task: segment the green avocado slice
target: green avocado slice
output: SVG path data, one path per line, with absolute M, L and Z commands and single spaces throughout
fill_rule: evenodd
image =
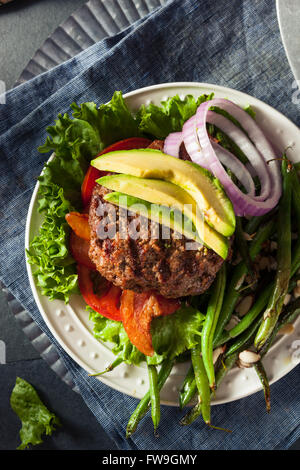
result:
M 211 237 L 207 242 L 200 239 L 193 223 L 191 219 L 186 216 L 183 217 L 182 213 L 176 209 L 171 209 L 163 205 L 151 203 L 143 199 L 120 192 L 112 192 L 105 195 L 104 198 L 107 202 L 114 204 L 141 215 L 155 222 L 159 223 L 163 226 L 168 227 L 178 233 L 183 235 L 187 238 L 212 249 L 224 259 L 226 259 L 228 254 L 228 240 L 207 226 L 216 235 Z
M 98 157 L 91 162 L 91 165 L 103 171 L 110 171 L 116 173 L 122 173 L 133 176 L 144 178 L 149 178 L 167 181 L 173 183 L 186 191 L 196 202 L 201 212 L 203 212 L 205 221 L 218 232 L 226 237 L 233 235 L 235 228 L 235 216 L 232 204 L 219 181 L 210 172 L 196 164 L 173 157 L 158 150 L 150 149 L 133 149 L 135 150 L 114 151 Z
M 222 255 L 226 252 L 223 246 L 228 244 L 224 241 L 224 237 L 217 232 L 212 228 L 203 220 L 203 216 L 200 212 L 195 201 L 185 190 L 174 184 L 166 181 L 148 178 L 141 178 L 130 175 L 120 174 L 111 174 L 103 177 L 97 180 L 97 183 L 111 190 L 120 192 L 133 197 L 139 198 L 150 203 L 166 206 L 181 212 L 187 219 L 191 219 L 197 231 L 199 237 L 202 242 L 217 252 L 221 251 Z M 169 225 L 166 221 L 164 225 Z

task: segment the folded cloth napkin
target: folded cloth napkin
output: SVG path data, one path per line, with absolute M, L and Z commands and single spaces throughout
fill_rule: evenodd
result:
M 300 437 L 300 399 L 299 366 L 271 387 L 272 397 L 272 413 L 266 415 L 262 394 L 256 394 L 238 401 L 213 407 L 212 420 L 232 430 L 230 434 L 208 429 L 200 419 L 189 427 L 180 427 L 178 423 L 182 414 L 174 407 L 163 407 L 158 439 L 153 435 L 150 415 L 145 417 L 133 437 L 126 441 L 125 430 L 129 416 L 137 404 L 137 400 L 109 388 L 95 378 L 88 377 L 87 372 L 72 360 L 48 330 L 32 296 L 26 272 L 24 254 L 24 231 L 29 202 L 37 179 L 48 156 L 38 153 L 37 148 L 46 138 L 45 128 L 52 123 L 59 113 L 67 113 L 71 102 L 94 101 L 99 104 L 108 101 L 116 89 L 124 93 L 141 87 L 164 82 L 187 81 L 215 83 L 243 91 L 263 100 L 283 113 L 296 123 L 300 125 L 299 108 L 292 102 L 293 78 L 281 43 L 273 0 L 233 0 L 229 2 L 225 0 L 171 0 L 163 7 L 156 10 L 118 35 L 99 42 L 69 61 L 10 91 L 5 96 L 6 104 L 0 105 L 0 183 L 1 205 L 0 232 L 0 279 L 22 304 L 54 344 L 78 387 L 87 405 L 120 449 L 196 450 L 201 449 L 287 449 Z

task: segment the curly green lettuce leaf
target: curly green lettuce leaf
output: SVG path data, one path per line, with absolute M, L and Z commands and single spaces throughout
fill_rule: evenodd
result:
M 44 435 L 50 435 L 55 431 L 56 427 L 61 425 L 59 418 L 54 413 L 50 412 L 42 402 L 33 386 L 23 379 L 18 376 L 10 398 L 10 403 L 13 410 L 18 416 L 22 422 L 22 426 L 19 433 L 21 442 L 17 449 L 22 450 L 26 449 L 30 445 L 37 445 L 43 442 L 42 437 Z
M 157 354 L 170 359 L 174 358 L 197 345 L 200 341 L 202 328 L 205 317 L 202 313 L 193 307 L 184 305 L 174 313 L 174 314 L 153 319 L 151 326 L 152 343 L 154 349 Z
M 89 313 L 89 318 L 93 323 L 93 331 L 95 338 L 101 341 L 110 343 L 112 347 L 112 352 L 117 356 L 121 358 L 125 363 L 137 365 L 143 361 L 145 357 L 130 341 L 121 322 L 108 319 L 93 310 L 90 306 L 85 307 Z
M 59 115 L 54 126 L 47 127 L 48 136 L 44 145 L 39 147 L 39 152 L 46 153 L 52 151 L 58 156 L 64 159 L 68 159 L 72 158 L 81 162 L 88 162 L 98 153 L 110 144 L 123 139 L 140 135 L 141 133 L 138 127 L 138 122 L 135 117 L 129 110 L 120 91 L 116 91 L 108 104 L 103 104 L 98 107 L 95 103 L 91 102 L 82 103 L 81 106 L 75 103 L 71 103 L 72 117 L 67 114 Z
M 137 114 L 137 118 L 139 121 L 139 129 L 143 132 L 158 139 L 165 139 L 169 133 L 181 131 L 184 123 L 195 114 L 198 107 L 202 102 L 213 99 L 213 94 L 209 95 L 203 94 L 197 100 L 191 95 L 187 95 L 183 100 L 177 95 L 161 102 L 161 106 L 158 106 L 151 103 L 148 105 L 142 105 Z
M 203 322 L 205 317 L 195 308 L 188 306 L 182 306 L 178 311 L 171 315 L 157 318 L 152 321 L 151 328 L 152 342 L 155 353 L 152 357 L 147 357 L 147 363 L 157 365 L 166 359 L 172 359 L 187 351 L 197 345 L 200 341 Z M 100 315 L 88 306 L 89 318 L 94 323 L 93 332 L 95 337 L 101 341 L 110 343 L 112 347 L 112 352 L 127 363 L 137 365 L 146 360 L 144 355 L 131 343 L 124 328 L 122 323 L 108 319 Z
M 83 103 L 80 107 L 74 103 L 70 106 L 73 110 L 73 117 L 89 123 L 98 135 L 99 150 L 102 150 L 114 142 L 132 137 L 136 137 L 141 135 L 141 132 L 138 126 L 138 121 L 133 113 L 128 108 L 120 91 L 116 91 L 109 103 L 100 105 L 97 109 L 96 103 Z
M 58 299 L 68 302 L 71 293 L 78 293 L 76 266 L 75 262 L 69 253 L 68 243 L 69 233 L 69 228 L 65 220 L 65 214 L 73 210 L 72 204 L 64 197 L 63 188 L 51 183 L 47 185 L 42 185 L 40 189 L 39 211 L 45 214 L 44 219 L 40 228 L 38 235 L 34 237 L 27 252 L 27 258 L 29 263 L 35 267 L 33 274 L 34 274 L 38 286 L 41 290 L 42 294 L 46 296 L 51 300 Z

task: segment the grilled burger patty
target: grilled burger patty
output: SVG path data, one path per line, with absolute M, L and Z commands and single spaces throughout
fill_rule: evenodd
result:
M 89 255 L 101 275 L 117 286 L 138 292 L 153 290 L 168 298 L 175 298 L 199 294 L 207 290 L 213 281 L 223 262 L 222 258 L 213 251 L 199 244 L 197 250 L 186 249 L 187 238 L 177 239 L 174 231 L 170 230 L 170 239 L 164 240 L 161 233 L 162 227 L 156 223 L 133 213 L 127 212 L 120 208 L 105 201 L 102 196 L 111 191 L 99 185 L 95 185 L 92 197 L 89 214 L 89 223 L 91 231 L 91 238 Z M 136 228 L 140 230 L 139 237 L 131 235 L 128 230 L 128 225 L 135 224 Z M 155 233 L 159 238 L 151 238 L 151 234 Z M 104 226 L 109 232 L 105 233 Z M 125 232 L 123 226 L 127 226 Z

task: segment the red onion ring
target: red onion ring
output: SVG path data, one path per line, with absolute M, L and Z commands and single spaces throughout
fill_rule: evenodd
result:
M 270 195 L 271 189 L 271 181 L 268 167 L 266 162 L 256 148 L 249 139 L 245 139 L 245 133 L 229 120 L 222 115 L 209 111 L 207 112 L 207 122 L 214 124 L 230 138 L 234 141 L 247 157 L 256 174 L 258 175 L 260 180 L 262 191 L 260 195 L 256 196 L 256 200 L 265 200 Z
M 184 123 L 182 130 L 182 135 L 186 150 L 190 157 L 192 161 L 209 170 L 209 164 L 206 160 L 205 156 L 203 153 L 200 145 L 198 139 L 196 124 L 196 114 Z
M 182 132 L 175 132 L 170 134 L 165 138 L 163 152 L 174 157 L 179 158 L 179 154 L 180 146 L 183 140 L 182 136 Z
M 255 186 L 250 173 L 240 161 L 234 155 L 217 144 L 213 143 L 215 149 L 218 153 L 218 157 L 223 165 L 230 169 L 241 182 L 251 196 L 255 196 Z M 205 158 L 198 140 L 196 124 L 196 114 L 183 124 L 182 136 L 186 149 L 192 160 L 194 162 L 207 169 L 211 169 Z
M 212 146 L 220 162 L 234 174 L 241 183 L 246 190 L 249 196 L 255 197 L 255 185 L 251 174 L 242 162 L 230 152 L 215 142 L 211 141 Z
M 202 103 L 197 110 L 196 115 L 196 125 L 198 140 L 202 150 L 203 157 L 209 164 L 210 171 L 219 179 L 233 204 L 236 214 L 240 216 L 251 215 L 262 215 L 268 212 L 276 206 L 281 196 L 281 180 L 280 171 L 277 161 L 266 163 L 274 158 L 274 153 L 272 148 L 265 136 L 255 122 L 243 109 L 226 99 L 214 99 L 209 101 Z M 238 136 L 240 145 L 242 140 L 242 147 L 247 150 L 246 154 L 253 165 L 260 180 L 264 182 L 270 181 L 271 194 L 265 195 L 269 192 L 263 188 L 261 195 L 257 197 L 252 197 L 248 194 L 244 194 L 232 181 L 224 169 L 215 152 L 207 132 L 206 125 L 208 119 L 218 123 L 218 127 L 224 119 L 228 120 L 222 116 L 223 120 L 214 117 L 218 114 L 209 111 L 210 106 L 217 106 L 225 110 L 233 116 L 239 122 L 250 138 L 245 135 L 241 136 L 240 132 L 235 131 L 234 137 Z M 253 147 L 252 142 L 254 143 L 257 151 L 252 153 Z M 261 200 L 263 196 L 267 199 Z M 258 151 L 260 155 L 260 160 L 257 152 Z M 251 154 L 249 157 L 249 150 Z M 261 161 L 260 165 L 257 164 Z

